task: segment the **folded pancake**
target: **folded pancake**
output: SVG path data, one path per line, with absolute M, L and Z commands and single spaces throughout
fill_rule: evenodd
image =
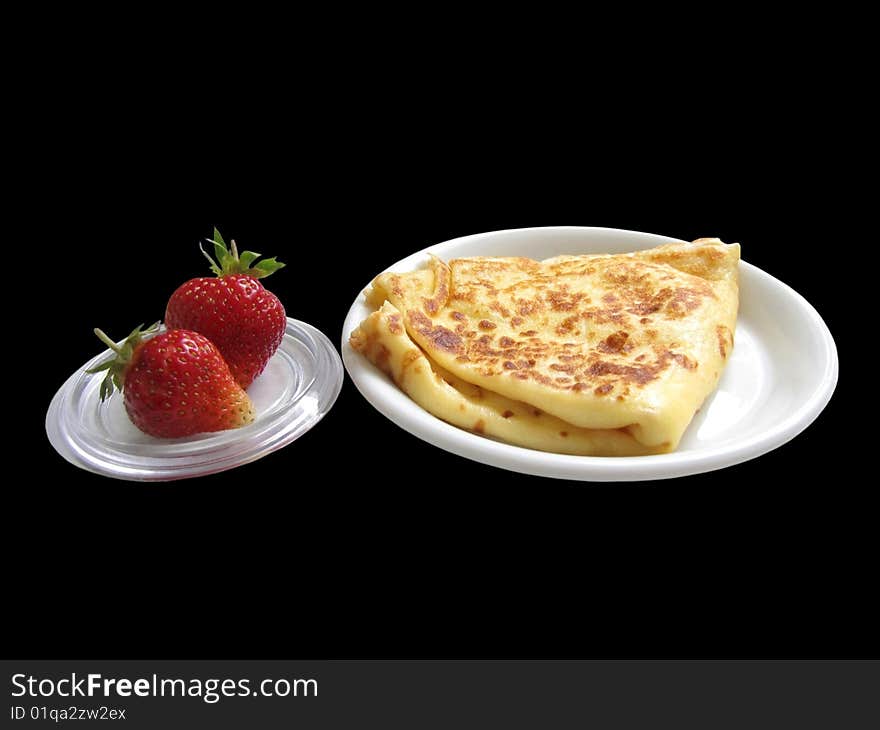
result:
M 733 345 L 738 299 L 737 286 L 738 244 L 726 245 L 717 239 L 702 239 L 689 244 L 672 244 L 630 254 L 561 256 L 541 262 L 523 258 L 472 257 L 443 262 L 434 257 L 424 269 L 405 274 L 385 273 L 375 279 L 367 301 L 380 308 L 387 300 L 397 312 L 382 307 L 372 329 L 377 346 L 359 348 L 374 361 L 401 336 L 409 338 L 437 373 L 452 375 L 449 397 L 455 404 L 476 405 L 462 383 L 493 393 L 490 411 L 515 409 L 494 400 L 494 395 L 541 411 L 543 415 L 515 431 L 498 423 L 488 435 L 542 450 L 601 455 L 655 453 L 674 450 L 694 414 L 716 385 Z M 535 425 L 550 416 L 560 419 L 571 439 L 572 427 L 602 433 L 602 437 L 582 435 L 581 448 L 563 448 Z M 413 396 L 423 407 L 445 420 L 473 429 L 476 422 L 449 413 L 447 398 Z M 358 349 L 358 336 L 351 343 Z
M 401 312 L 386 301 L 379 310 L 371 314 L 351 335 L 350 342 L 353 348 L 364 355 L 392 378 L 397 385 L 419 405 L 443 420 L 465 429 L 514 444 L 546 451 L 574 454 L 635 455 L 653 453 L 652 449 L 641 444 L 625 429 L 586 429 L 573 426 L 530 405 L 510 399 L 461 380 L 430 361 L 403 329 Z

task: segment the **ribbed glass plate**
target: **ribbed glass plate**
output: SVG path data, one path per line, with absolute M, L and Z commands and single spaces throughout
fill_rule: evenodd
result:
M 205 475 L 233 468 L 259 458 L 288 444 L 306 432 L 329 411 L 339 394 L 343 376 L 341 361 L 334 347 L 322 333 L 308 324 L 289 318 L 282 343 L 264 371 L 247 390 L 257 413 L 254 423 L 242 428 L 177 439 L 158 439 L 142 433 L 133 425 L 125 412 L 122 395 L 117 392 L 104 403 L 100 403 L 99 388 L 103 374 L 90 375 L 83 372 L 109 356 L 109 349 L 86 363 L 66 381 L 53 398 L 46 416 L 46 429 L 50 442 L 65 459 L 86 470 L 119 479 L 145 481 L 166 481 Z

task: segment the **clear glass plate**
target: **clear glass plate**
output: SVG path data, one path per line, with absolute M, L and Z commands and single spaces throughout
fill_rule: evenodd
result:
M 242 428 L 177 439 L 157 439 L 141 432 L 133 425 L 125 412 L 122 395 L 116 391 L 105 403 L 100 403 L 99 390 L 102 374 L 90 375 L 83 372 L 109 356 L 109 349 L 86 363 L 66 381 L 53 398 L 46 416 L 46 430 L 53 447 L 67 460 L 79 467 L 103 475 L 125 480 L 164 481 L 194 477 L 224 471 L 257 459 L 290 443 L 307 431 L 331 409 L 341 389 L 343 370 L 339 355 L 331 343 L 320 331 L 305 323 L 289 318 L 282 343 L 262 374 L 248 390 L 257 414 L 254 423 Z

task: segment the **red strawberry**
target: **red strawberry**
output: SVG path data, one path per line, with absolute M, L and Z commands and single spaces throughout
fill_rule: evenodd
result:
M 285 265 L 272 258 L 263 260 L 251 266 L 260 255 L 246 250 L 239 256 L 235 242 L 231 241 L 231 252 L 215 227 L 213 243 L 217 262 L 205 253 L 217 278 L 206 277 L 191 279 L 182 285 L 172 294 L 167 306 L 165 320 L 168 327 L 194 330 L 208 337 L 219 348 L 239 386 L 246 389 L 262 371 L 281 343 L 286 327 L 286 314 L 283 306 L 277 297 L 262 286 L 258 279 L 269 275 Z
M 160 438 L 173 438 L 240 427 L 254 421 L 254 409 L 249 397 L 235 381 L 221 354 L 211 341 L 199 333 L 174 328 L 144 341 L 143 336 L 157 330 L 158 323 L 146 331 L 136 328 L 121 345 L 117 345 L 98 328 L 94 332 L 116 355 L 88 372 L 108 371 L 99 389 L 102 401 L 113 392 L 114 386 L 123 391 L 125 408 L 133 423 L 143 432 Z

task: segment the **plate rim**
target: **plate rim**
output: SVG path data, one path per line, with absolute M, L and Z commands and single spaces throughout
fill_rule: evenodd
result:
M 724 445 L 684 452 L 633 457 L 580 456 L 541 451 L 493 440 L 466 431 L 443 421 L 411 401 L 414 410 L 405 411 L 389 406 L 375 385 L 378 378 L 386 379 L 384 385 L 394 387 L 384 374 L 349 346 L 349 332 L 361 322 L 352 323 L 369 283 L 355 296 L 343 323 L 340 352 L 345 369 L 360 394 L 377 410 L 399 427 L 434 446 L 463 457 L 499 468 L 552 478 L 599 482 L 618 481 L 644 481 L 674 478 L 721 469 L 756 458 L 783 445 L 798 435 L 816 419 L 831 399 L 837 384 L 839 365 L 836 345 L 829 329 L 819 313 L 806 298 L 784 282 L 747 261 L 740 261 L 740 265 L 753 276 L 793 298 L 819 334 L 824 353 L 824 367 L 818 387 L 793 412 L 776 424 L 732 446 Z M 658 243 L 687 243 L 680 239 L 640 231 L 603 227 L 575 226 L 539 226 L 496 230 L 466 235 L 429 245 L 402 258 L 376 274 L 395 270 L 410 259 L 477 238 L 514 232 L 580 232 L 585 231 L 634 234 Z

